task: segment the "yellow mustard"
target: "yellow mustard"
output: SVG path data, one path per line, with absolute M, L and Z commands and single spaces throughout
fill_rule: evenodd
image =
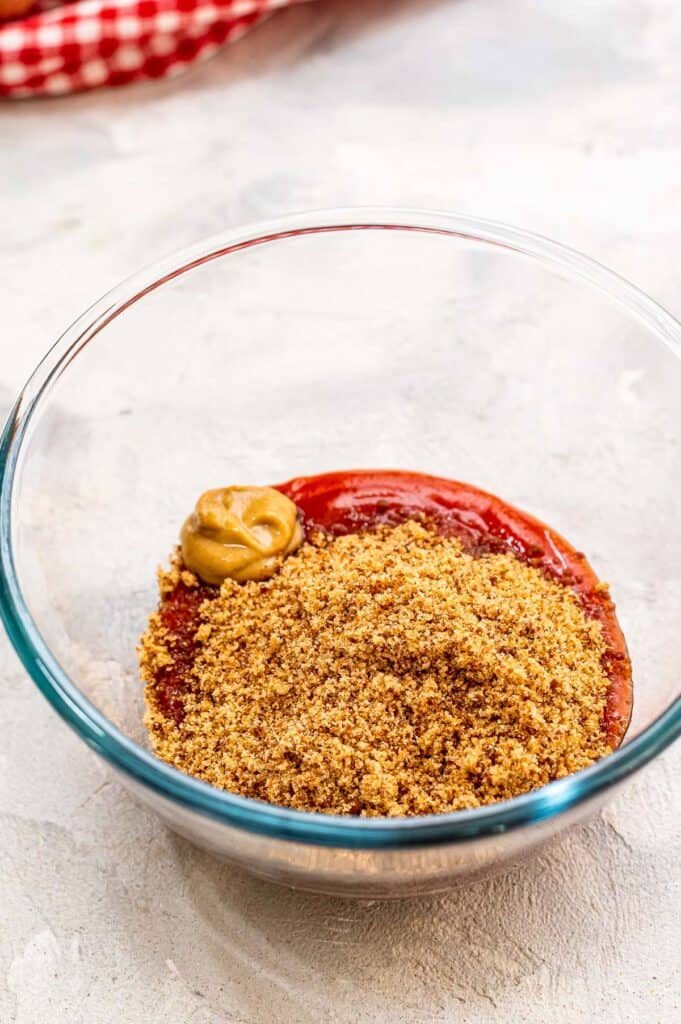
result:
M 267 579 L 279 569 L 285 557 L 297 549 L 304 538 L 296 506 L 290 499 L 273 488 L 233 486 L 205 491 L 199 499 L 194 510 L 184 523 L 181 532 L 182 554 L 185 566 L 206 583 L 219 584 L 228 577 L 240 582 Z

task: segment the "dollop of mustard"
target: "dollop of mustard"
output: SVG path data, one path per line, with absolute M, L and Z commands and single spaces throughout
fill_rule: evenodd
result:
M 181 531 L 181 547 L 184 565 L 206 583 L 219 584 L 228 577 L 239 582 L 266 579 L 278 571 L 285 557 L 297 549 L 304 538 L 296 506 L 290 499 L 273 488 L 263 487 L 231 486 L 207 491 L 201 495 L 192 514 L 186 520 Z

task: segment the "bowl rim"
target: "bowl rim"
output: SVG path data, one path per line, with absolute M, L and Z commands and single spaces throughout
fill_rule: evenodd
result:
M 152 264 L 123 281 L 86 310 L 55 342 L 27 381 L 9 415 L 0 443 L 0 617 L 22 664 L 45 697 L 75 732 L 110 764 L 163 799 L 204 816 L 253 833 L 317 845 L 354 849 L 391 848 L 458 842 L 505 832 L 554 817 L 602 793 L 643 766 L 681 735 L 681 696 L 673 701 L 643 732 L 594 765 L 523 795 L 484 807 L 442 814 L 397 818 L 360 818 L 294 810 L 223 791 L 176 770 L 126 736 L 98 710 L 70 679 L 45 643 L 25 601 L 15 567 L 12 540 L 12 506 L 17 475 L 34 416 L 69 363 L 112 320 L 145 295 L 175 277 L 203 264 L 251 247 L 302 235 L 351 230 L 397 230 L 433 234 L 498 246 L 541 263 L 559 275 L 589 286 L 625 308 L 681 358 L 681 323 L 636 286 L 583 254 L 536 234 L 498 222 L 455 213 L 381 207 L 360 207 L 307 211 L 220 232 Z

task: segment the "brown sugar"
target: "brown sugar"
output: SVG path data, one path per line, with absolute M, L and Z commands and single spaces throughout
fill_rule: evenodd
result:
M 340 814 L 407 815 L 452 811 L 513 797 L 582 768 L 610 751 L 602 725 L 609 681 L 603 666 L 605 644 L 599 623 L 586 616 L 575 593 L 509 554 L 469 555 L 456 538 L 440 536 L 421 522 L 330 539 L 319 536 L 307 541 L 268 581 L 239 584 L 229 579 L 202 604 L 181 719 L 164 714 L 154 685 L 159 668 L 173 661 L 167 630 L 155 612 L 140 645 L 142 671 L 147 684 L 147 723 L 156 754 L 183 771 L 232 792 L 299 809 Z M 166 594 L 181 576 L 177 565 L 161 578 L 161 591 Z M 197 581 L 184 570 L 184 584 Z

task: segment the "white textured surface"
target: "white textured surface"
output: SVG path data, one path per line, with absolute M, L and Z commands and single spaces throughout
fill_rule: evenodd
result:
M 681 314 L 681 12 L 674 0 L 577 0 L 562 6 L 547 1 L 322 2 L 283 14 L 221 56 L 174 82 L 70 99 L 4 107 L 0 111 L 0 172 L 3 329 L 0 398 L 5 404 L 60 328 L 94 297 L 138 265 L 220 227 L 304 207 L 375 202 L 452 208 L 519 223 L 584 249 L 634 280 Z M 600 1022 L 677 1022 L 681 1015 L 681 749 L 678 745 L 634 781 L 601 819 L 513 874 L 432 901 L 397 905 L 357 905 L 289 894 L 243 876 L 169 834 L 135 805 L 104 768 L 49 710 L 3 640 L 0 669 L 0 1020 L 22 1024 L 138 1024 L 306 1021 Z

